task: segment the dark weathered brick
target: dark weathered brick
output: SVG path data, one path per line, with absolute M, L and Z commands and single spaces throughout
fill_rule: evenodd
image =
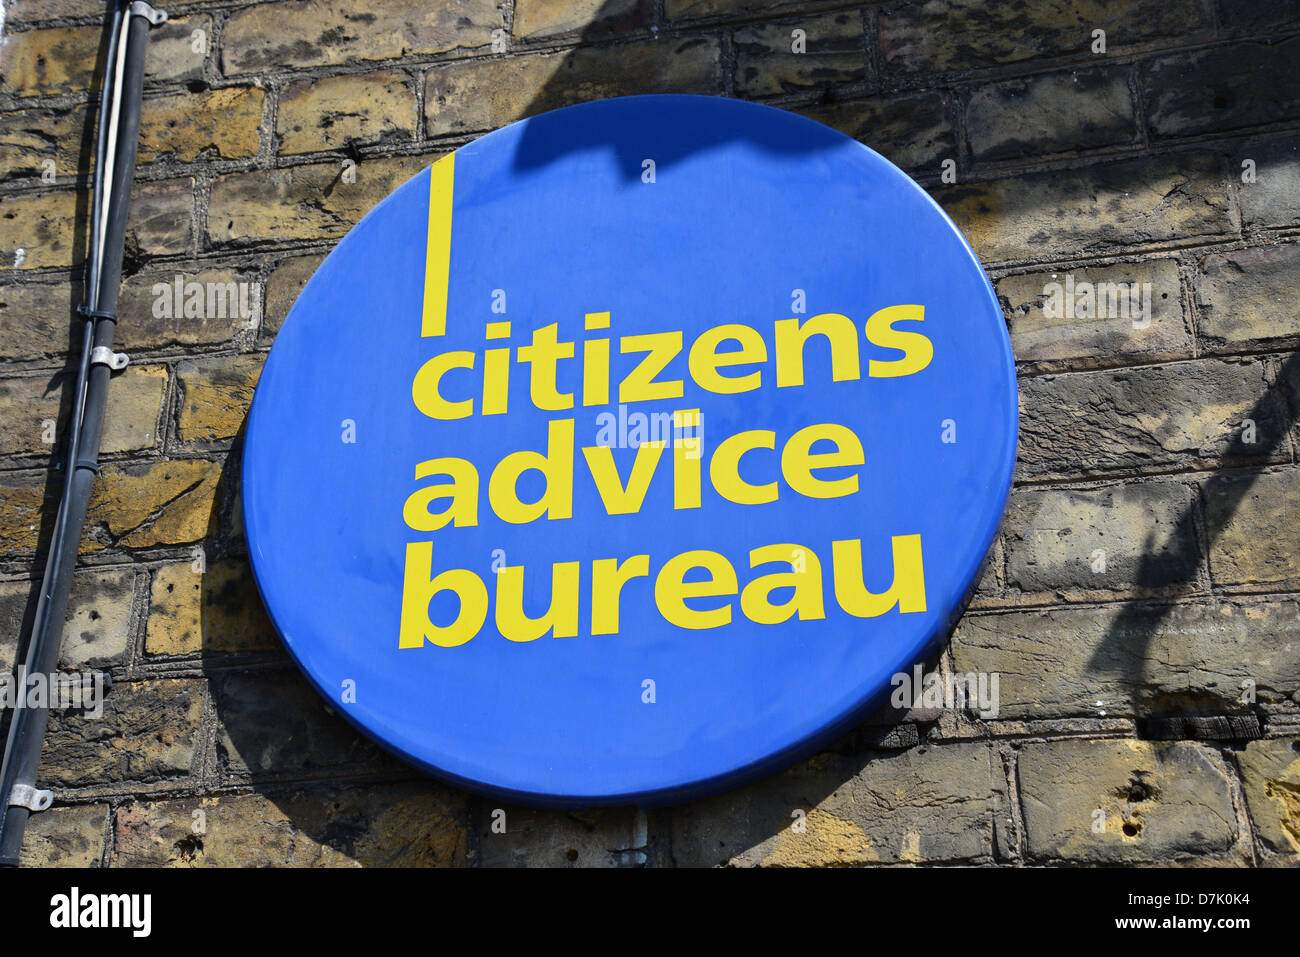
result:
M 194 182 L 191 178 L 166 181 L 137 181 L 133 187 L 128 228 L 128 247 L 146 255 L 177 255 L 189 252 L 193 241 Z
M 615 33 L 642 30 L 650 26 L 654 18 L 653 4 L 648 0 L 516 0 L 514 8 L 513 35 L 525 41 L 578 33 L 584 40 Z
M 7 355 L 14 359 L 30 359 L 67 353 L 75 325 L 74 308 L 82 302 L 83 294 L 80 283 L 64 282 L 56 284 L 33 284 L 0 286 L 0 342 L 4 342 Z M 78 339 L 75 347 L 81 347 Z
M 1254 43 L 1212 48 L 1160 58 L 1145 66 L 1141 77 L 1150 129 L 1157 137 L 1174 137 L 1229 130 L 1282 121 L 1300 116 L 1300 72 L 1293 67 L 1300 54 L 1300 38 L 1280 44 Z
M 796 0 L 664 0 L 665 14 L 669 20 L 685 20 L 776 13 L 788 8 L 823 5 L 818 3 L 800 3 Z
M 464 866 L 468 857 L 464 797 L 429 782 L 364 787 L 321 787 L 268 795 L 246 794 L 129 804 L 118 810 L 114 824 L 112 867 L 247 867 L 251 866 L 344 867 L 432 867 Z
M 0 436 L 0 454 L 49 455 L 56 447 L 45 440 L 57 437 L 56 427 L 66 427 L 72 397 L 65 394 L 65 387 L 75 383 L 75 372 L 55 375 L 22 376 L 0 380 L 0 416 L 9 426 Z M 115 378 L 109 391 L 100 451 L 106 453 L 148 449 L 157 445 L 157 428 L 168 382 L 167 368 L 160 365 L 133 365 Z
M 1200 313 L 1197 331 L 1215 347 L 1235 347 L 1247 343 L 1294 339 L 1300 336 L 1300 243 L 1231 251 L 1207 257 L 1200 262 L 1201 279 L 1198 294 Z
M 716 39 L 695 37 L 686 39 L 667 39 L 605 47 L 579 47 L 571 52 L 461 61 L 435 67 L 428 72 L 425 99 L 425 118 L 428 135 L 434 136 L 492 129 L 521 118 L 579 102 L 640 93 L 718 93 L 719 50 Z
M 58 18 L 85 17 L 103 17 L 103 5 L 92 0 L 12 0 L 7 4 L 6 21 L 12 25 L 38 23 Z
M 1216 0 L 1216 11 L 1219 22 L 1227 29 L 1252 32 L 1280 27 L 1290 24 L 1300 22 L 1300 5 L 1293 0 L 1257 0 L 1251 3 L 1241 3 L 1236 0 Z
M 1239 149 L 1228 173 L 1237 180 L 1243 221 L 1248 227 L 1282 227 L 1300 225 L 1300 139 L 1293 137 L 1258 143 L 1251 143 Z M 1247 174 L 1242 165 L 1248 161 L 1253 165 L 1253 182 L 1244 182 L 1240 178 Z
M 0 114 L 0 181 L 41 177 L 44 185 L 58 185 L 61 176 L 68 182 L 91 163 L 82 161 L 83 153 L 88 159 L 91 151 L 81 149 L 88 134 L 85 109 L 39 108 Z
M 278 331 L 301 291 L 323 260 L 323 256 L 318 254 L 285 258 L 278 263 L 268 278 L 266 286 L 266 304 L 263 331 L 264 336 L 273 337 Z
M 911 862 L 922 863 L 971 861 L 992 856 L 994 810 L 999 806 L 1001 783 L 996 782 L 990 752 L 984 745 L 951 745 L 910 750 L 887 758 L 867 759 L 822 755 L 770 780 L 723 796 L 677 808 L 672 815 L 672 857 L 678 866 L 758 866 L 777 867 Z
M 799 111 L 860 141 L 904 169 L 938 172 L 942 159 L 956 156 L 956 138 L 947 107 L 941 95 L 936 93 L 924 93 L 915 95 L 846 101 L 827 106 L 801 107 Z
M 559 814 L 496 804 L 489 800 L 482 805 L 478 844 L 480 867 L 617 867 L 642 862 L 644 851 L 637 851 L 635 811 L 631 809 L 598 809 L 581 813 Z
M 1129 741 L 1058 741 L 1024 746 L 1018 761 L 1020 796 L 1025 824 L 1025 851 L 1032 861 L 1066 861 L 1092 864 L 1159 861 L 1216 855 L 1221 863 L 1247 863 L 1231 852 L 1238 833 L 1227 774 L 1209 750 L 1197 744 Z
M 1278 383 L 1286 399 L 1289 413 L 1292 419 L 1292 438 L 1293 448 L 1300 439 L 1300 354 L 1292 353 L 1282 361 L 1278 376 Z
M 1133 142 L 1137 135 L 1136 119 L 1126 75 L 1122 70 L 1097 68 L 1049 74 L 991 84 L 974 91 L 967 105 L 966 128 L 972 154 L 978 160 L 994 160 L 1096 148 L 1108 145 Z
M 212 693 L 218 721 L 217 756 L 219 770 L 230 779 L 260 778 L 267 775 L 306 774 L 350 767 L 360 769 L 393 760 L 382 756 L 378 748 L 337 714 L 329 713 L 326 703 L 298 672 L 278 669 L 228 672 L 212 679 Z
M 133 355 L 143 350 L 175 346 L 214 345 L 231 341 L 240 331 L 249 329 L 257 317 L 258 295 L 256 284 L 250 286 L 250 303 L 255 313 L 247 318 L 228 308 L 230 283 L 251 282 L 229 268 L 197 269 L 192 266 L 177 266 L 165 271 L 148 270 L 125 278 L 118 301 L 117 347 Z M 85 300 L 80 280 L 0 286 L 0 342 L 5 343 L 6 358 L 26 360 L 65 355 L 80 323 L 73 310 Z M 220 293 L 212 299 L 217 308 L 208 310 L 208 290 Z M 180 310 L 176 309 L 176 281 L 180 280 Z M 80 349 L 80 340 L 71 343 L 74 352 Z
M 487 46 L 492 41 L 492 31 L 503 27 L 501 12 L 493 0 L 468 0 L 455 4 L 432 4 L 418 0 L 392 0 L 379 7 L 359 0 L 332 0 L 322 3 L 299 0 L 295 2 L 266 3 L 235 12 L 225 26 L 221 66 L 227 75 L 292 65 L 300 67 L 383 60 Z
M 436 157 L 401 157 L 360 162 L 346 173 L 356 181 L 345 181 L 345 164 L 338 162 L 300 166 L 278 170 L 234 173 L 218 177 L 213 181 L 207 221 L 208 239 L 214 243 L 243 243 L 303 239 L 340 238 L 372 207 Z
M 1284 407 L 1261 362 L 1209 359 L 1150 367 L 1042 376 L 1020 381 L 1021 415 L 1018 460 L 1021 476 L 1086 475 L 1128 469 L 1152 469 L 1219 461 L 1277 461 L 1290 457 L 1283 441 L 1287 425 Z
M 1082 490 L 1017 489 L 1011 497 L 1005 527 L 1007 557 L 1007 586 L 1041 599 L 1068 596 L 1076 599 L 1110 591 L 1147 595 L 1196 586 L 1203 561 L 1194 516 L 1194 492 L 1186 486 L 1176 482 L 1149 482 L 1114 487 Z
M 735 55 L 735 86 L 738 93 L 751 96 L 763 96 L 861 80 L 865 77 L 865 44 L 861 14 L 855 11 L 801 19 L 780 24 L 750 26 L 737 30 L 732 38 Z M 794 30 L 802 31 L 802 52 L 795 52 Z
M 146 79 L 153 83 L 202 82 L 203 69 L 207 53 L 213 42 L 213 21 L 210 16 L 195 14 L 183 17 L 169 18 L 168 22 L 160 26 L 151 28 L 146 54 L 145 73 Z M 202 33 L 202 43 L 195 37 L 196 32 Z
M 199 731 L 204 701 L 204 682 L 200 680 L 157 679 L 148 681 L 116 683 L 104 700 L 102 717 L 95 718 L 75 712 L 53 711 L 43 753 L 40 780 L 66 787 L 122 782 L 148 783 L 188 776 L 201 743 Z
M 1236 714 L 1211 716 L 1185 715 L 1148 717 L 1140 723 L 1141 735 L 1146 740 L 1194 740 L 1217 741 L 1242 741 L 1256 739 L 1263 735 L 1259 718 L 1253 714 Z
M 446 867 L 464 865 L 468 860 L 468 837 L 464 794 L 426 780 L 415 783 L 372 786 L 364 789 L 340 788 L 294 792 L 278 800 L 305 839 L 295 842 L 295 861 L 312 866 Z
M 1013 4 L 989 4 L 979 0 L 932 0 L 924 4 L 894 3 L 884 8 L 879 15 L 879 42 L 886 65 L 890 69 L 916 73 L 955 70 L 1012 63 L 1037 57 L 1087 52 L 1092 46 L 1094 29 L 1106 30 L 1107 49 L 1164 36 L 1192 33 L 1203 25 L 1203 15 L 1196 0 L 1049 0 L 1045 2 Z
M 1219 158 L 1203 152 L 1109 163 L 1072 170 L 1029 173 L 995 181 L 953 186 L 938 190 L 936 197 L 985 261 L 1036 258 L 1055 253 L 1108 251 L 1130 245 L 1163 242 L 1231 233 L 1234 227 Z
M 103 804 L 56 806 L 31 818 L 25 832 L 19 866 L 40 868 L 61 867 L 77 867 L 82 868 L 98 866 L 103 855 L 104 839 L 109 812 L 108 806 Z
M 131 276 L 124 283 L 119 301 L 119 340 L 122 348 L 139 350 L 172 346 L 189 347 L 227 343 L 256 326 L 260 304 L 260 288 L 256 282 L 233 270 L 221 268 L 197 269 L 192 266 L 177 266 L 167 271 L 149 271 Z M 249 307 L 248 314 L 241 308 L 246 301 Z
M 59 667 L 73 669 L 103 669 L 126 666 L 132 638 L 131 616 L 135 577 L 134 571 L 121 569 L 96 570 L 81 569 L 74 573 L 60 648 Z M 37 582 L 20 581 L 0 583 L 0 671 L 8 671 L 16 666 L 19 639 L 29 632 L 40 587 Z
M 955 671 L 999 673 L 999 717 L 1004 719 L 1093 718 L 1190 713 L 1237 714 L 1248 711 L 1251 681 L 1257 701 L 1267 707 L 1285 705 L 1300 688 L 1300 608 L 1294 600 L 1259 603 L 1187 604 L 1121 603 L 967 615 L 960 624 L 951 643 Z
M 1018 362 L 1032 362 L 1043 368 L 1103 366 L 1123 362 L 1189 357 L 1193 341 L 1183 317 L 1180 280 L 1176 262 L 1165 258 L 1110 266 L 1012 275 L 998 280 L 995 288 L 1007 314 L 1013 351 Z M 1076 303 L 1067 310 L 1066 293 L 1068 280 L 1073 278 Z M 1092 298 L 1087 309 L 1081 308 L 1084 289 Z M 1112 298 L 1120 308 L 1111 309 Z M 1150 315 L 1145 315 L 1149 297 Z

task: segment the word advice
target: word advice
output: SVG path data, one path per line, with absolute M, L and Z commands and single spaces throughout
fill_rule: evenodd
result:
M 782 562 L 788 568 L 756 577 L 741 587 L 733 564 L 716 550 L 691 550 L 668 559 L 651 574 L 649 554 L 593 558 L 589 572 L 591 606 L 584 617 L 579 606 L 581 561 L 552 564 L 550 609 L 537 618 L 524 613 L 524 565 L 495 567 L 495 603 L 481 575 L 466 568 L 434 570 L 434 543 L 428 540 L 407 543 L 398 647 L 457 647 L 480 633 L 493 606 L 496 630 L 511 642 L 533 641 L 549 633 L 555 638 L 619 634 L 622 590 L 637 577 L 651 580 L 655 608 L 666 623 L 691 630 L 725 627 L 733 621 L 733 601 L 715 602 L 707 610 L 686 600 L 739 596 L 739 613 L 756 624 L 826 618 L 822 560 L 808 544 L 766 544 L 748 551 L 750 569 Z M 574 485 L 579 451 L 607 516 L 640 514 L 667 451 L 674 510 L 702 510 L 707 514 L 691 521 L 708 529 L 706 485 L 721 500 L 747 507 L 781 502 L 781 487 L 807 499 L 835 499 L 857 495 L 866 454 L 854 430 L 833 422 L 812 424 L 781 438 L 771 429 L 746 430 L 725 437 L 706 456 L 698 443 L 659 441 L 640 444 L 624 479 L 607 444 L 577 447 L 574 418 L 546 421 L 545 451 L 511 450 L 486 474 L 487 504 L 496 518 L 509 525 L 574 519 Z M 859 618 L 926 611 L 922 545 L 919 534 L 891 535 L 894 580 L 884 592 L 872 593 L 863 579 L 863 544 L 859 538 L 831 542 L 830 591 L 844 613 Z M 517 363 L 530 365 L 529 397 L 533 408 L 546 412 L 613 403 L 608 338 L 582 342 L 581 397 L 558 390 L 557 361 L 574 359 L 577 345 L 558 341 L 556 324 L 534 331 L 531 343 L 518 348 Z M 445 456 L 416 464 L 415 480 L 424 484 L 406 498 L 401 515 L 410 530 L 425 534 L 480 524 L 482 479 L 478 465 L 465 458 Z M 442 377 L 452 369 L 474 370 L 475 352 L 444 352 L 427 361 L 415 375 L 411 394 L 417 410 L 435 420 L 509 413 L 510 348 L 486 349 L 478 395 L 443 396 Z M 815 338 L 830 346 L 832 382 L 858 381 L 863 374 L 856 323 L 844 315 L 830 314 L 774 322 L 775 388 L 804 387 L 804 349 Z M 765 368 L 744 372 L 735 367 L 767 363 L 767 340 L 750 325 L 726 324 L 702 332 L 689 348 L 687 366 L 695 387 L 710 393 L 734 394 L 763 388 Z M 683 400 L 685 382 L 660 375 L 684 348 L 681 331 L 622 337 L 619 352 L 647 354 L 617 385 L 618 403 Z M 925 319 L 922 305 L 897 305 L 875 311 L 864 326 L 870 344 L 903 353 L 901 358 L 866 362 L 867 377 L 889 378 L 922 372 L 933 358 L 933 343 L 920 332 L 894 328 L 895 323 Z M 460 603 L 455 621 L 440 626 L 429 619 L 430 602 L 441 592 L 454 592 Z M 741 476 L 741 458 L 763 449 L 770 453 L 768 481 L 753 482 Z M 541 496 L 526 500 L 519 495 L 519 481 L 530 471 L 541 475 Z M 673 426 L 686 429 L 700 425 L 700 409 L 673 410 Z M 587 313 L 587 329 L 608 329 L 610 313 Z M 488 323 L 487 339 L 509 337 L 509 322 Z M 719 539 L 734 546 L 729 529 L 719 529 Z M 719 350 L 726 342 L 739 342 L 740 349 Z M 791 593 L 787 600 L 773 602 L 777 591 Z M 579 519 L 600 522 L 600 512 Z

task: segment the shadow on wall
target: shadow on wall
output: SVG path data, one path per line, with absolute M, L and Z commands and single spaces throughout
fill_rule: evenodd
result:
M 529 822 L 508 836 L 513 849 L 498 853 L 486 845 L 495 804 L 435 783 L 382 751 L 333 713 L 287 657 L 264 617 L 243 552 L 238 511 L 241 432 L 225 462 L 204 545 L 209 563 L 201 585 L 202 668 L 209 681 L 218 723 L 213 776 L 223 785 L 248 785 L 252 794 L 220 798 L 222 803 L 237 802 L 262 825 L 258 842 L 225 851 L 239 856 L 222 859 L 213 839 L 207 849 L 186 829 L 177 836 L 176 854 L 183 859 L 230 865 L 264 862 L 256 855 L 275 852 L 264 863 L 461 865 L 467 863 L 615 864 L 632 862 L 671 863 L 672 853 L 660 837 L 668 831 L 668 812 L 651 813 L 648 845 L 633 836 L 630 810 L 614 809 L 588 814 L 507 809 L 510 819 Z M 730 794 L 673 811 L 708 833 L 710 824 L 744 819 L 744 825 L 727 825 L 728 841 L 713 840 L 715 855 L 700 854 L 692 863 L 717 863 L 778 839 L 790 826 L 790 807 L 818 808 L 871 774 L 870 763 L 891 753 L 904 763 L 909 749 L 921 743 L 934 716 L 884 709 L 827 751 L 790 772 Z M 1132 654 L 1140 664 L 1161 619 L 1136 602 L 1122 613 L 1089 666 L 1104 673 Z M 565 66 L 572 53 L 555 57 L 560 66 L 535 94 L 525 116 L 583 100 Z M 604 37 L 629 5 L 621 0 L 607 0 L 582 35 L 577 50 Z M 1226 515 L 1250 492 L 1249 476 L 1215 474 L 1205 493 L 1229 499 Z M 1166 561 L 1148 551 L 1137 584 L 1168 584 Z M 89 193 L 78 193 L 75 260 L 85 255 Z M 530 143 L 520 154 L 522 165 L 542 165 L 562 156 L 551 145 Z M 48 498 L 41 515 L 40 548 L 47 548 L 56 505 Z M 82 162 L 87 168 L 94 141 L 93 109 L 82 137 Z M 1300 382 L 1300 357 L 1291 356 L 1278 382 Z M 1189 533 L 1178 540 L 1197 542 L 1195 505 L 1179 521 Z M 993 807 L 969 818 L 971 833 L 989 830 Z M 39 585 L 34 585 L 24 619 L 24 636 L 30 627 Z M 50 468 L 46 486 L 57 490 L 61 471 Z M 69 315 L 70 342 L 75 342 L 78 320 Z M 601 143 L 582 143 L 564 149 L 600 148 Z M 61 375 L 76 374 L 73 356 Z M 1212 542 L 1222 529 L 1210 526 L 1206 537 Z M 72 302 L 82 299 L 77 275 Z M 891 806 L 880 804 L 886 825 Z M 1258 407 L 1277 399 L 1265 395 Z M 777 797 L 758 801 L 761 792 Z M 1288 407 L 1289 423 L 1298 411 Z
M 1247 446 L 1239 432 L 1224 456 L 1224 465 L 1205 482 L 1201 493 L 1176 520 L 1169 539 L 1175 545 L 1172 553 L 1159 550 L 1152 534 L 1146 538 L 1134 583 L 1139 590 L 1155 591 L 1169 587 L 1169 568 L 1197 569 L 1201 564 L 1201 548 L 1208 554 L 1258 480 L 1261 471 L 1229 472 L 1225 468 L 1239 461 L 1266 461 L 1285 443 L 1300 414 L 1300 351 L 1287 357 L 1277 377 L 1244 418 L 1258 422 L 1276 421 L 1281 408 L 1281 421 L 1261 434 L 1262 441 Z M 1092 673 L 1113 674 L 1117 670 L 1116 662 L 1131 662 L 1137 669 L 1126 678 L 1133 690 L 1130 701 L 1133 714 L 1149 716 L 1138 724 L 1149 736 L 1162 737 L 1180 726 L 1179 718 L 1217 717 L 1224 714 L 1220 698 L 1204 703 L 1184 694 L 1152 699 L 1143 695 L 1145 668 L 1152 641 L 1173 607 L 1166 603 L 1155 607 L 1131 601 L 1115 620 L 1089 662 Z M 1226 737 L 1258 737 L 1257 729 L 1241 728 Z M 1243 701 L 1239 709 L 1242 716 L 1252 715 L 1256 709 Z M 1198 512 L 1204 512 L 1204 538 L 1199 532 Z M 1196 584 L 1189 579 L 1174 586 Z M 1195 733 L 1195 723 L 1185 726 Z
M 207 565 L 200 584 L 202 660 L 217 718 L 214 764 L 207 772 L 223 783 L 250 785 L 254 794 L 224 799 L 241 822 L 253 820 L 284 839 L 250 861 L 242 854 L 224 858 L 219 847 L 205 847 L 202 836 L 185 835 L 174 849 L 178 857 L 223 867 L 248 864 L 456 866 L 467 862 L 463 799 L 388 756 L 331 709 L 287 656 L 263 609 L 243 547 L 239 489 L 243 426 L 221 471 L 205 540 Z M 210 811 L 212 834 L 220 827 L 220 806 Z

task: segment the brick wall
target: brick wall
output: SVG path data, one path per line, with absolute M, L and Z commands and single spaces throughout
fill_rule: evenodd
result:
M 709 865 L 1189 862 L 1265 865 L 1300 863 L 1300 358 L 1300 1 L 1086 0 L 759 3 L 748 0 L 280 0 L 178 0 L 152 35 L 118 339 L 134 361 L 112 384 L 101 476 L 91 506 L 63 649 L 65 667 L 108 670 L 115 681 L 101 720 L 56 715 L 46 743 L 42 783 L 56 788 L 56 808 L 32 819 L 25 855 L 32 864 L 179 864 Z M 252 587 L 239 521 L 239 436 L 261 363 L 296 293 L 324 254 L 379 198 L 442 153 L 516 118 L 572 102 L 642 92 L 712 93 L 771 102 L 833 125 L 886 155 L 924 184 L 962 228 L 985 264 L 1005 309 L 1020 372 L 1022 446 L 1007 520 L 971 609 L 934 668 L 1001 675 L 998 718 L 941 708 L 882 712 L 833 747 L 786 773 L 729 795 L 673 809 L 563 814 L 505 808 L 505 834 L 493 831 L 499 804 L 434 784 L 365 741 L 311 691 L 277 644 Z M 34 570 L 53 518 L 49 420 L 61 417 L 88 204 L 85 175 L 93 142 L 88 90 L 102 43 L 102 6 L 88 0 L 9 0 L 0 64 L 0 661 L 10 666 L 35 609 Z M 1140 329 L 1128 318 L 1050 318 L 1043 287 L 1070 274 L 1076 282 L 1150 282 L 1152 322 Z M 153 285 L 182 280 L 251 283 L 252 319 L 155 318 Z M 807 53 L 790 52 L 794 29 L 806 31 Z

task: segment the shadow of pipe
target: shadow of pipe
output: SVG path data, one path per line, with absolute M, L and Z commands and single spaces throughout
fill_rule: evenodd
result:
M 1205 482 L 1198 495 L 1178 518 L 1168 540 L 1175 543 L 1173 556 L 1157 549 L 1153 537 L 1148 535 L 1135 576 L 1137 589 L 1154 591 L 1169 586 L 1169 567 L 1201 569 L 1224 529 L 1251 490 L 1260 472 L 1228 471 L 1222 467 Z M 1145 666 L 1152 642 L 1174 606 L 1134 602 L 1128 603 L 1112 624 L 1087 665 L 1093 673 L 1114 673 L 1116 662 L 1132 662 L 1138 670 L 1124 676 L 1132 689 L 1129 704 L 1141 727 L 1143 712 L 1183 715 L 1199 715 L 1208 704 L 1193 696 L 1179 700 L 1177 696 L 1162 696 L 1161 700 L 1149 701 L 1142 690 L 1146 683 Z M 1261 436 L 1262 441 L 1248 446 L 1239 434 L 1224 458 L 1229 463 L 1247 458 L 1266 460 L 1280 447 L 1285 445 L 1298 413 L 1286 394 L 1290 382 L 1300 382 L 1300 353 L 1294 353 L 1285 360 L 1276 379 L 1246 417 L 1261 422 L 1279 406 L 1286 410 L 1278 427 Z M 1209 703 L 1211 713 L 1221 713 L 1221 702 Z M 1238 711 L 1249 714 L 1253 709 L 1243 701 Z M 1196 582 L 1186 580 L 1185 586 L 1194 586 Z

